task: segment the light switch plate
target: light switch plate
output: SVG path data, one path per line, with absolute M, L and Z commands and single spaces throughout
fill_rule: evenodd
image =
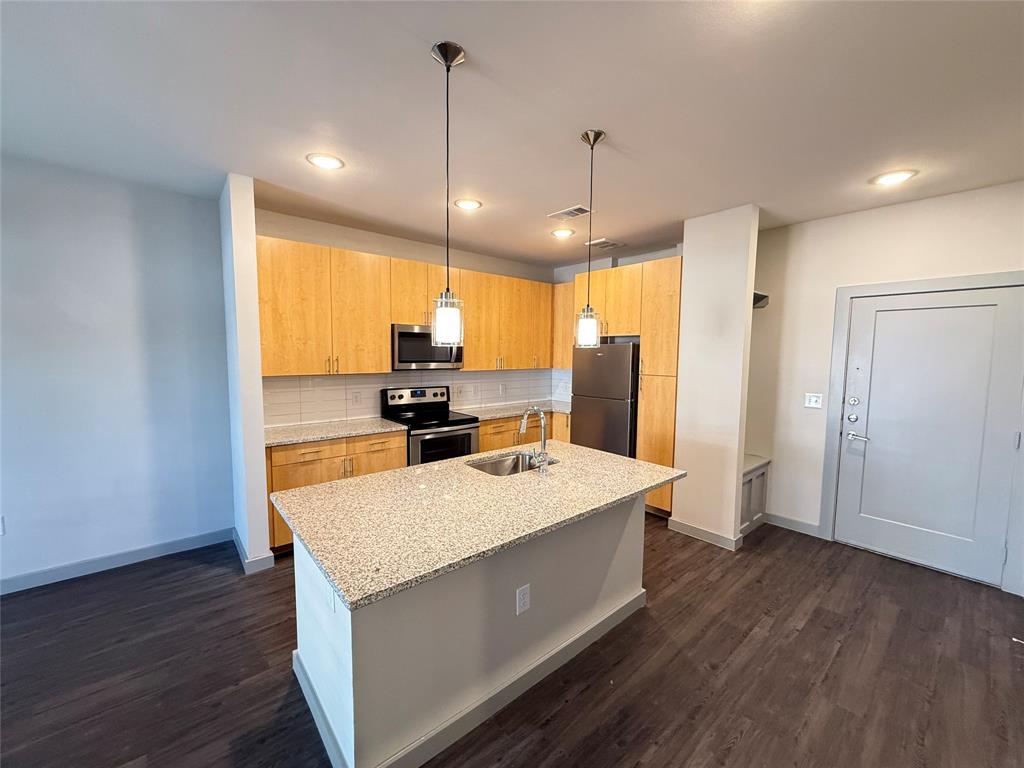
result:
M 805 393 L 804 406 L 806 408 L 821 409 L 822 407 L 823 395 L 820 393 Z

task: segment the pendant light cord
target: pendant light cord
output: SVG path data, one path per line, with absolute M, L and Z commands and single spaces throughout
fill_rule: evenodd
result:
M 591 252 L 593 239 L 592 234 L 593 210 L 593 191 L 594 169 L 594 142 L 590 146 L 590 176 L 589 203 L 590 211 L 588 215 L 588 243 L 587 241 L 588 257 L 587 300 L 587 307 L 589 307 L 590 295 L 591 265 Z
M 446 64 L 445 68 L 446 76 L 445 99 L 445 146 L 446 166 L 445 170 L 446 176 L 446 235 L 445 242 L 446 274 L 446 294 L 450 292 L 450 257 L 449 253 L 450 205 L 450 121 L 449 98 L 451 66 Z

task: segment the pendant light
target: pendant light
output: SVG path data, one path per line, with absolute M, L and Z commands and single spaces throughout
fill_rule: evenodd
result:
M 435 44 L 431 51 L 432 57 L 445 67 L 445 268 L 446 286 L 434 303 L 432 314 L 432 345 L 438 347 L 454 347 L 461 346 L 463 342 L 463 303 L 450 289 L 450 249 L 449 238 L 451 202 L 449 189 L 450 143 L 449 87 L 451 69 L 465 60 L 464 49 L 456 43 L 444 41 Z
M 591 257 L 591 253 L 593 238 L 593 188 L 594 166 L 594 147 L 605 138 L 605 131 L 592 129 L 584 132 L 581 136 L 582 141 L 590 147 L 589 230 L 587 245 L 587 297 L 586 304 L 577 316 L 575 328 L 575 346 L 579 348 L 595 348 L 600 346 L 600 327 L 599 316 L 590 305 Z

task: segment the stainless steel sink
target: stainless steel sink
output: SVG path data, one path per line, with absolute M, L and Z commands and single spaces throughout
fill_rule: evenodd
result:
M 517 452 L 480 460 L 467 462 L 468 466 L 494 476 L 506 476 L 518 474 L 538 468 L 537 460 L 533 453 L 527 452 Z M 547 462 L 548 466 L 559 463 L 557 459 L 549 458 Z

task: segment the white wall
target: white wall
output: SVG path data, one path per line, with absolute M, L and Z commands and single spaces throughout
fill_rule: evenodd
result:
M 227 340 L 226 362 L 230 397 L 230 421 L 232 458 L 233 514 L 236 545 L 246 574 L 272 567 L 274 560 L 269 548 L 269 524 L 266 506 L 266 478 L 261 356 L 258 301 L 254 187 L 253 178 L 231 173 L 227 175 L 219 203 L 226 336 Z
M 802 408 L 804 392 L 827 393 L 836 288 L 841 286 L 1024 269 L 1024 181 L 1004 185 L 828 218 L 762 232 L 758 243 L 756 286 L 771 295 L 770 306 L 754 313 L 748 411 L 747 450 L 773 458 L 768 513 L 795 523 L 794 527 L 810 531 L 819 525 L 826 411 Z
M 686 469 L 689 476 L 673 485 L 673 516 L 668 527 L 734 549 L 740 536 L 740 487 L 742 472 L 754 271 L 758 234 L 759 209 L 752 204 L 686 220 L 682 253 L 684 266 L 681 295 L 676 420 L 675 466 Z
M 5 590 L 108 566 L 81 562 L 145 549 L 145 556 L 169 550 L 160 546 L 209 533 L 221 539 L 232 524 L 224 322 L 217 202 L 22 159 L 2 157 L 2 501 L 7 533 L 0 540 Z
M 444 247 L 354 228 L 258 209 L 255 214 L 257 234 L 403 258 L 444 264 Z M 553 282 L 553 269 L 549 266 L 529 264 L 452 248 L 450 259 L 452 267 L 549 282 Z
M 625 266 L 658 259 L 673 257 L 677 255 L 677 245 L 672 247 L 630 256 L 617 257 L 600 251 L 595 252 L 592 256 L 592 269 L 596 270 L 618 266 Z M 577 273 L 585 273 L 587 269 L 587 262 L 583 261 L 554 268 L 554 283 L 560 283 L 572 281 Z

